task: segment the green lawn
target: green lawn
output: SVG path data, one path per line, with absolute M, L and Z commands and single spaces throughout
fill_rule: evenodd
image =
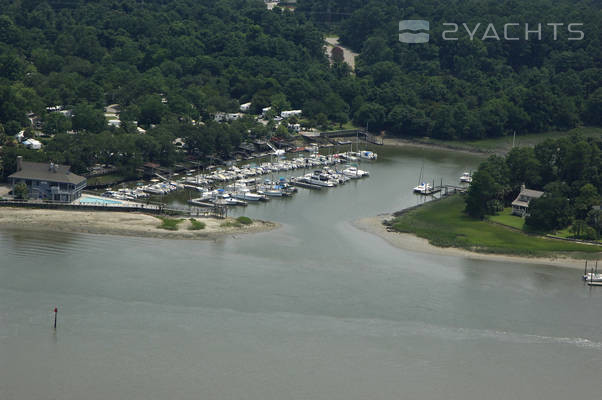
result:
M 404 214 L 393 221 L 393 228 L 401 232 L 407 232 L 428 239 L 431 244 L 442 247 L 457 247 L 482 252 L 536 256 L 569 255 L 575 257 L 586 257 L 602 251 L 602 247 L 562 241 L 529 235 L 489 222 L 470 218 L 463 213 L 464 205 L 463 196 L 454 196 L 437 202 L 430 203 Z
M 100 176 L 92 177 L 87 180 L 87 186 L 105 185 L 109 185 L 114 184 L 118 182 L 121 182 L 125 177 L 121 175 L 114 174 L 110 174 L 108 175 L 104 175 Z
M 498 153 L 507 153 L 512 147 L 513 135 L 504 137 L 469 141 L 448 140 L 426 139 L 417 139 L 421 142 L 436 144 L 458 148 L 463 148 L 469 150 L 474 150 Z M 533 146 L 548 139 L 556 139 L 567 136 L 574 133 L 578 133 L 586 137 L 600 137 L 602 134 L 602 128 L 598 127 L 579 127 L 568 131 L 552 131 L 544 133 L 529 134 L 523 135 L 517 135 L 515 145 L 518 146 Z
M 489 216 L 488 219 L 492 221 L 500 224 L 505 225 L 521 230 L 523 230 L 525 219 L 514 215 L 512 215 L 512 208 L 507 206 L 504 211 L 494 216 Z

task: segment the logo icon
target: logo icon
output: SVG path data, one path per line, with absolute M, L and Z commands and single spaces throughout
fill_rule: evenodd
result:
M 421 20 L 403 20 L 399 22 L 399 30 L 400 32 L 408 30 L 414 32 L 424 30 L 429 32 L 430 26 L 429 21 Z M 430 37 L 429 33 L 421 32 L 414 33 L 408 32 L 404 32 L 399 34 L 399 41 L 403 43 L 425 43 L 429 41 Z

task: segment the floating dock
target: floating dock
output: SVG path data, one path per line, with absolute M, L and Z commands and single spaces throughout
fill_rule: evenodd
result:
M 291 181 L 290 184 L 295 186 L 310 189 L 317 190 L 321 190 L 322 188 L 322 186 L 317 185 L 309 183 L 297 181 Z

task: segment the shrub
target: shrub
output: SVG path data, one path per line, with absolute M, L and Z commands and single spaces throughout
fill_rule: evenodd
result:
M 197 219 L 192 218 L 190 219 L 191 225 L 188 229 L 191 230 L 201 230 L 205 228 L 206 226 L 207 225 L 203 222 L 195 220 Z
M 240 224 L 247 225 L 249 225 L 253 223 L 252 219 L 248 217 L 244 216 L 241 216 L 236 219 Z
M 179 229 L 178 224 L 179 224 L 185 220 L 183 219 L 173 219 L 165 217 L 158 217 L 160 218 L 162 222 L 158 227 L 159 229 L 163 229 L 167 230 L 176 231 Z

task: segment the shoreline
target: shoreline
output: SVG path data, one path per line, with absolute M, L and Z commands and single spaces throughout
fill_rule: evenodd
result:
M 440 144 L 432 143 L 427 143 L 419 141 L 408 139 L 397 138 L 391 137 L 385 137 L 383 140 L 383 146 L 402 147 L 411 147 L 427 149 L 434 149 L 468 154 L 477 155 L 485 157 L 494 154 L 499 154 L 495 152 L 488 152 L 483 150 L 479 150 L 475 148 L 458 147 L 454 146 L 448 146 Z
M 381 214 L 378 216 L 359 219 L 352 222 L 353 226 L 360 230 L 377 236 L 383 239 L 391 245 L 399 249 L 422 253 L 466 258 L 490 261 L 496 261 L 545 265 L 583 270 L 584 260 L 565 257 L 534 257 L 510 255 L 473 252 L 465 249 L 450 247 L 438 247 L 430 244 L 428 240 L 409 233 L 393 232 L 388 231 L 382 223 L 383 221 L 392 217 L 392 214 Z
M 278 228 L 279 224 L 255 219 L 251 225 L 233 226 L 221 226 L 223 222 L 233 221 L 233 219 L 197 218 L 207 226 L 203 229 L 194 231 L 186 229 L 190 224 L 189 218 L 185 218 L 176 232 L 158 228 L 161 223 L 159 218 L 146 214 L 130 212 L 94 211 L 75 211 L 9 208 L 1 207 L 0 212 L 0 229 L 11 230 L 15 229 L 54 232 L 80 233 L 170 239 L 199 240 L 212 240 L 228 235 L 233 235 L 266 232 Z

